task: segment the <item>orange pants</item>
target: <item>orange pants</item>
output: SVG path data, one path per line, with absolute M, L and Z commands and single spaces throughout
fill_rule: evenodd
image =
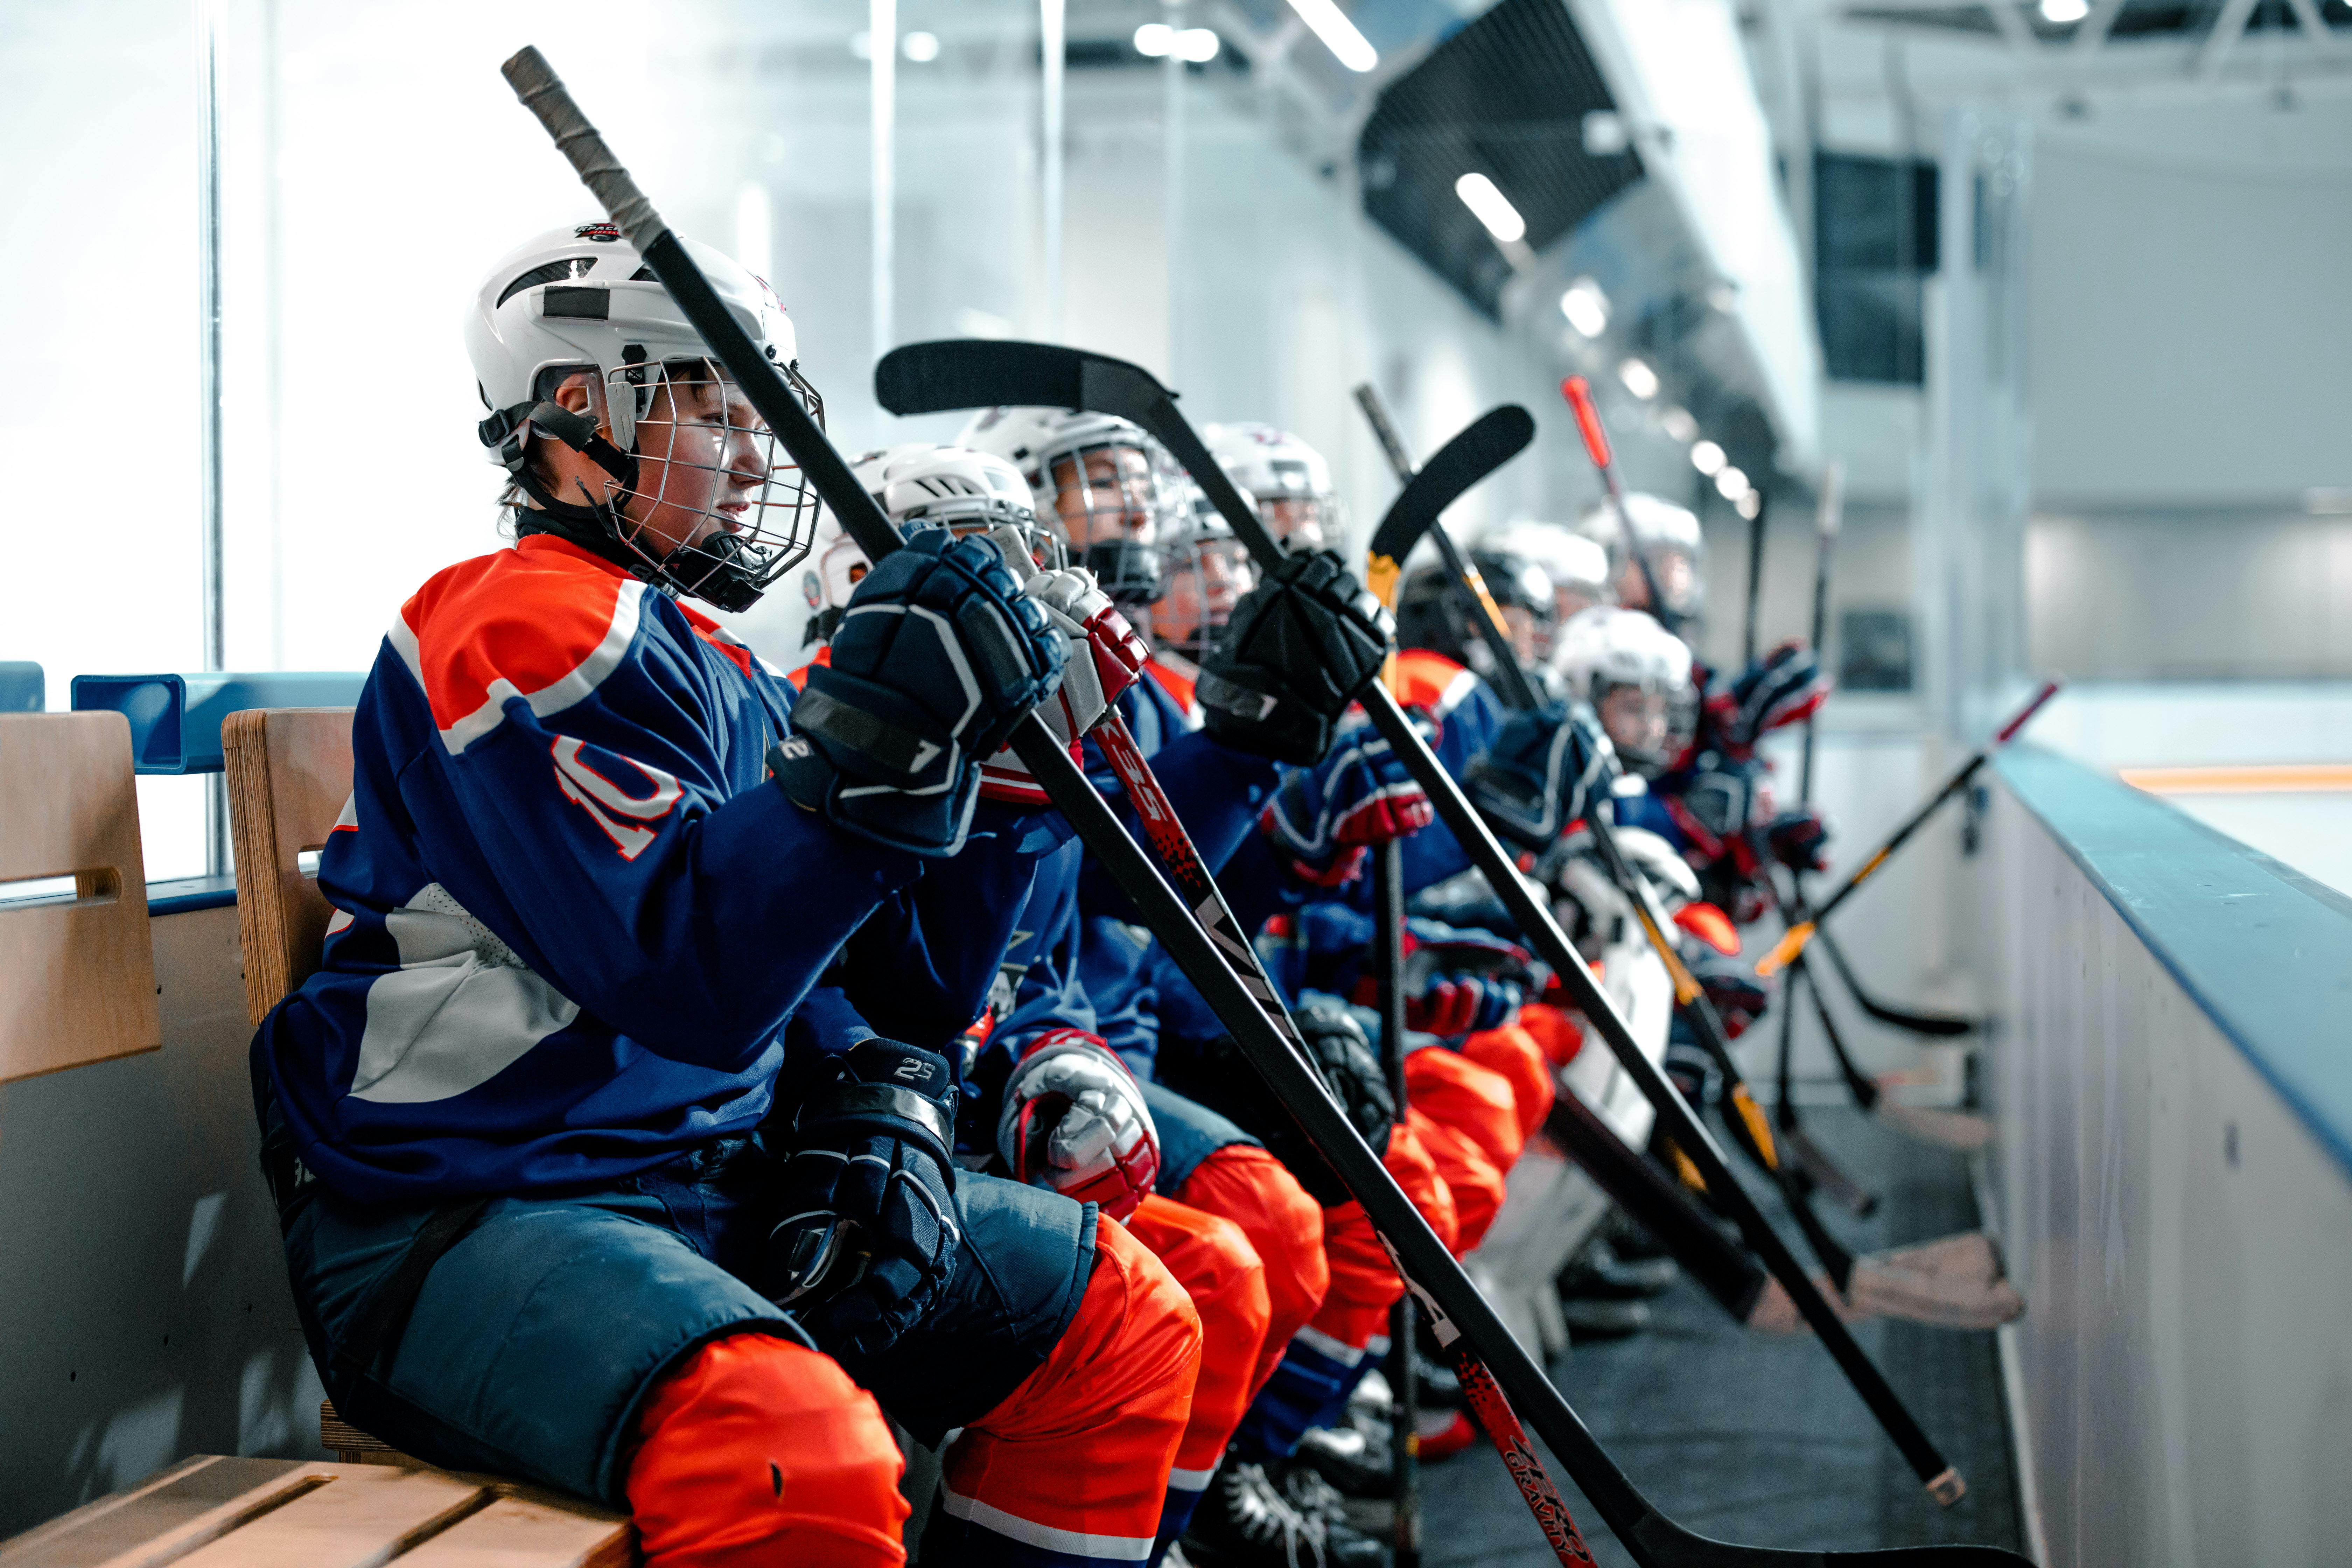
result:
M 1499 1211 L 1505 1194 L 1505 1174 L 1516 1162 L 1524 1145 L 1515 1092 L 1508 1079 L 1453 1051 L 1432 1047 L 1414 1051 L 1405 1058 L 1409 1124 L 1414 1130 L 1452 1193 L 1457 1218 L 1454 1247 L 1458 1255 L 1475 1249 Z
M 1519 1025 L 1538 1046 L 1548 1061 L 1555 1067 L 1564 1067 L 1573 1060 L 1584 1043 L 1583 1030 L 1576 1016 L 1566 1009 L 1542 1003 L 1528 1003 L 1520 1009 Z
M 996 1409 L 965 1427 L 944 1458 L 943 1507 L 963 1541 L 943 1544 L 943 1560 L 1050 1561 L 1055 1554 L 1140 1562 L 1153 1546 L 1170 1471 L 1184 1431 L 1202 1359 L 1202 1319 L 1171 1271 L 1117 1221 L 1099 1220 L 1095 1265 L 1080 1306 L 1047 1358 Z M 975 1542 L 982 1531 L 996 1542 Z
M 1467 1035 L 1459 1050 L 1463 1058 L 1503 1076 L 1513 1089 L 1521 1144 L 1541 1125 L 1551 1108 L 1558 1089 L 1545 1048 L 1527 1022 L 1524 1012 L 1520 1022 Z
M 1241 1227 L 1263 1262 L 1270 1312 L 1262 1349 L 1247 1386 L 1253 1395 L 1271 1374 L 1293 1333 L 1313 1319 L 1328 1293 L 1330 1279 L 1325 1252 L 1324 1211 L 1274 1155 L 1255 1145 L 1234 1144 L 1215 1151 L 1193 1169 L 1176 1195 L 1185 1205 L 1230 1220 Z
M 1386 1329 L 1388 1309 L 1402 1296 L 1402 1282 L 1360 1204 L 1350 1202 L 1323 1210 L 1325 1247 L 1329 1265 L 1330 1288 L 1308 1331 L 1344 1351 L 1360 1351 Z M 1458 1226 L 1454 1198 L 1416 1127 L 1409 1123 L 1394 1127 L 1383 1163 L 1449 1250 L 1455 1248 Z
M 1145 1197 L 1127 1224 L 1129 1230 L 1164 1264 L 1188 1295 L 1201 1321 L 1202 1342 L 1198 1379 L 1169 1479 L 1171 1487 L 1194 1492 L 1204 1489 L 1255 1388 L 1255 1374 L 1267 1337 L 1270 1314 L 1265 1269 L 1258 1251 L 1235 1222 L 1154 1194 Z
M 898 1448 L 872 1395 L 856 1386 L 831 1358 L 791 1341 L 747 1331 L 705 1344 L 656 1388 L 639 1420 L 642 1445 L 629 1466 L 626 1489 L 647 1568 L 743 1568 L 785 1561 L 815 1568 L 891 1568 L 905 1562 L 900 1532 L 909 1510 L 898 1487 L 903 1465 Z

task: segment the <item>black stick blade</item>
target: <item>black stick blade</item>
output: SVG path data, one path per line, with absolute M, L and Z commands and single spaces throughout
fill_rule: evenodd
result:
M 1529 411 L 1518 405 L 1504 405 L 1491 410 L 1456 435 L 1424 465 L 1391 506 L 1370 540 L 1370 553 L 1401 563 L 1448 505 L 1531 444 L 1535 426 Z
M 1003 405 L 1055 407 L 1114 414 L 1144 424 L 1157 403 L 1171 395 L 1147 372 L 1129 363 L 1063 345 L 1014 341 L 966 339 L 934 341 L 901 346 L 884 355 L 875 367 L 875 395 L 883 407 L 899 416 Z

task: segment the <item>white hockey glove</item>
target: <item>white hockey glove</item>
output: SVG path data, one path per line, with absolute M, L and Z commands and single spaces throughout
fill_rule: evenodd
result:
M 1062 686 L 1036 711 L 1080 763 L 1079 741 L 1097 723 L 1118 696 L 1139 678 L 1150 651 L 1098 585 L 1092 573 L 1083 568 L 1037 570 L 1019 542 L 996 541 L 1015 577 L 1023 579 L 1023 595 L 1044 610 L 1049 623 L 1063 637 L 1066 652 Z M 1003 748 L 983 763 L 982 794 L 988 798 L 1030 805 L 1045 804 L 1045 797 L 1016 754 Z
M 1016 1179 L 1098 1205 L 1103 1214 L 1124 1221 L 1151 1191 L 1160 1164 L 1156 1127 L 1133 1074 L 1098 1037 L 1073 1028 L 1056 1028 L 1038 1037 L 1023 1055 L 1006 1084 L 997 1133 L 998 1149 Z

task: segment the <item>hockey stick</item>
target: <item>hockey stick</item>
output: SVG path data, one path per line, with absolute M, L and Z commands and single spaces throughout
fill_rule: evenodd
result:
M 1766 977 L 1790 963 L 1805 947 L 1820 924 L 1888 860 L 1944 803 L 1960 794 L 1998 749 L 2012 739 L 2060 689 L 2060 681 L 2047 680 L 2029 701 L 1957 770 L 1937 792 L 1909 817 L 1837 889 L 1833 895 L 1787 932 L 1770 954 L 1758 964 L 1756 973 Z
M 1586 1479 L 1587 1495 L 1606 1497 L 1613 1523 L 1645 1564 L 1725 1562 L 1724 1551 L 1661 1521 L 1606 1456 L 1506 1329 L 1337 1105 L 1319 1078 L 1286 1040 L 1065 750 L 1033 713 L 1016 727 L 1012 746 L 1255 1066 L 1364 1207 L 1407 1281 L 1432 1314 L 1442 1343 L 1462 1341 L 1489 1359 L 1463 1380 L 1475 1406 L 1496 1415 L 1498 1431 L 1516 1431 L 1490 1364 L 1525 1398 L 1548 1399 L 1546 1436 Z M 870 560 L 879 561 L 902 543 L 896 531 L 771 364 L 765 361 L 536 50 L 526 48 L 505 64 L 503 73 L 639 252 Z M 1531 1500 L 1561 1561 L 1590 1564 L 1590 1554 L 1521 1433 L 1514 1473 Z
M 1727 1124 L 1749 1153 L 1779 1185 L 1790 1212 L 1843 1291 L 1855 1276 L 1856 1259 L 1830 1236 L 1811 1210 L 1806 1187 L 1779 1157 L 1760 1110 L 1742 1080 L 1719 1016 L 1666 935 L 1669 922 L 1651 884 L 1622 854 L 1606 812 L 1589 810 L 1585 820 L 1613 880 L 1627 900 L 1675 985 L 1678 1005 L 1727 1078 Z M 1465 605 L 1465 612 L 1493 655 L 1507 699 L 1523 710 L 1536 700 L 1532 683 L 1518 664 L 1501 621 L 1489 601 Z M 1899 1447 L 1918 1432 L 1916 1422 L 1855 1346 L 1860 1369 L 1839 1358 L 1855 1389 Z M 1813 1280 L 1792 1268 L 1773 1271 L 1793 1305 L 1836 1316 Z M 1588 419 L 1589 395 L 1580 404 L 1571 393 L 1589 455 L 1608 481 L 1612 478 L 1610 455 L 1596 417 Z M 1376 392 L 1367 385 L 1357 393 L 1394 465 L 1409 462 L 1381 411 Z M 1457 595 L 1470 597 L 1464 564 L 1450 538 L 1440 532 L 1433 541 L 1451 570 Z M 1928 1447 L 1937 1468 L 1922 1472 L 1922 1479 L 1942 1473 L 1941 1457 Z M 1765 1250 L 1754 1228 L 1742 1224 L 1751 1245 Z M 1836 1341 L 1823 1336 L 1836 1354 Z
M 1753 664 L 1757 657 L 1763 555 L 1769 509 L 1763 490 L 1755 491 L 1759 504 L 1757 513 L 1749 521 L 1748 531 L 1745 613 L 1743 622 L 1743 667 Z
M 1862 1074 L 1852 1060 L 1817 981 L 1807 972 L 1805 956 L 1801 953 L 1791 965 L 1791 976 L 1805 976 L 1818 1018 L 1857 1103 L 1890 1126 L 1923 1142 L 1963 1152 L 1982 1148 L 1993 1141 L 1994 1128 L 1986 1119 L 1965 1112 L 1904 1105 L 1888 1096 L 1883 1084 Z
M 1817 927 L 1809 945 L 1817 944 L 1825 952 L 1841 981 L 1864 1012 L 1882 1023 L 1914 1033 L 1935 1037 L 1952 1037 L 1973 1033 L 1980 1027 L 1980 1020 L 1952 1014 L 1925 1012 L 1898 1007 L 1876 999 L 1864 987 L 1831 932 Z
M 1181 463 L 1264 570 L 1278 567 L 1285 554 L 1210 455 L 1165 388 L 1139 366 L 1059 345 L 969 340 L 911 345 L 894 350 L 876 368 L 877 398 L 892 412 L 908 414 L 1004 405 L 1083 409 L 1126 417 L 1151 433 Z M 1795 1261 L 1738 1185 L 1712 1139 L 1639 1045 L 1565 934 L 1519 878 L 1508 856 L 1390 693 L 1375 682 L 1358 699 L 1546 963 L 1551 966 L 1723 1203 L 1748 1211 L 1767 1261 L 1794 1270 Z M 1657 1515 L 1601 1452 L 1522 1349 L 1505 1333 L 1488 1358 L 1488 1367 L 1505 1375 L 1510 1397 L 1531 1410 L 1538 1428 L 1636 1558 L 1665 1552 L 1679 1561 L 1717 1562 L 1732 1548 L 1703 1542 Z M 1433 1314 L 1440 1345 L 1449 1345 L 1472 1324 L 1481 1330 L 1479 1349 L 1500 1325 L 1449 1258 L 1436 1278 L 1450 1294 L 1457 1286 L 1468 1295 L 1438 1306 L 1418 1259 L 1399 1259 L 1409 1285 Z M 1801 1309 L 1851 1374 L 1884 1384 L 1836 1316 L 1818 1297 Z M 1940 1457 L 1905 1414 L 1905 1455 L 1914 1465 Z M 1931 1494 L 1948 1503 L 1965 1491 L 1957 1473 L 1946 1465 L 1927 1480 Z M 1938 1548 L 1973 1555 L 1995 1548 Z M 1387 1229 L 1381 1214 L 1367 1202 L 1376 1226 Z

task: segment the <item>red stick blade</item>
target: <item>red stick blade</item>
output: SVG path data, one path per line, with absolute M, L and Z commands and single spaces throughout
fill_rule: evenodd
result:
M 1596 468 L 1607 468 L 1612 461 L 1611 449 L 1586 377 L 1579 374 L 1568 377 L 1561 384 L 1561 393 L 1570 405 L 1588 455 Z

